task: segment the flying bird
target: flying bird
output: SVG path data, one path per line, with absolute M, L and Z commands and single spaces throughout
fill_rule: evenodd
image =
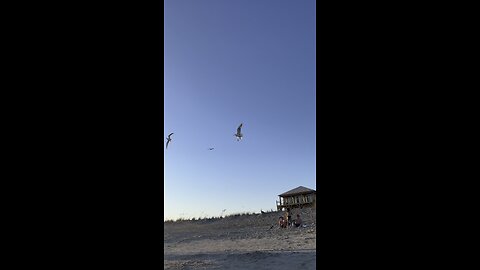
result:
M 241 123 L 237 129 L 237 133 L 233 135 L 237 137 L 237 141 L 240 141 L 242 139 L 243 135 L 241 132 L 241 129 L 243 125 L 243 123 Z
M 213 148 L 208 148 L 209 151 L 210 149 L 210 151 L 215 149 Z
M 166 148 L 167 149 L 168 149 L 168 145 L 169 143 L 172 139 L 169 137 L 175 133 L 170 133 L 166 139 L 167 139 Z

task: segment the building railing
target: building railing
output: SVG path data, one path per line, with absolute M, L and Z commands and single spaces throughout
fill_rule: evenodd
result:
M 313 203 L 315 201 L 311 200 L 307 201 L 303 202 L 304 201 L 294 202 L 288 202 L 288 201 L 281 203 L 281 202 L 277 200 L 276 202 L 277 206 L 282 206 L 297 205 Z

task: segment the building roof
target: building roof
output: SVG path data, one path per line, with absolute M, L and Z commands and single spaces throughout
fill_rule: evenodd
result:
M 289 196 L 303 194 L 310 193 L 314 193 L 317 191 L 301 186 L 300 186 L 296 188 L 286 192 L 279 195 L 277 196 Z

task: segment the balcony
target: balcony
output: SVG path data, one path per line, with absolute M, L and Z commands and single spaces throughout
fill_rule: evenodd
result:
M 277 200 L 276 202 L 277 208 L 287 207 L 292 206 L 299 206 L 313 203 L 315 201 L 313 200 L 304 200 L 294 201 L 290 200 L 280 201 Z

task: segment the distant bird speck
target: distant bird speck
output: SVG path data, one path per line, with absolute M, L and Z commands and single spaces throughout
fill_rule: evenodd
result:
M 213 148 L 208 148 L 209 151 L 210 149 L 210 151 L 215 149 Z
M 243 123 L 241 123 L 237 129 L 237 133 L 233 135 L 237 137 L 237 141 L 240 141 L 242 139 L 243 135 L 241 132 L 241 129 L 243 125 Z
M 175 133 L 170 133 L 166 139 L 167 139 L 166 148 L 167 150 L 168 148 L 169 143 L 172 139 L 169 137 Z

